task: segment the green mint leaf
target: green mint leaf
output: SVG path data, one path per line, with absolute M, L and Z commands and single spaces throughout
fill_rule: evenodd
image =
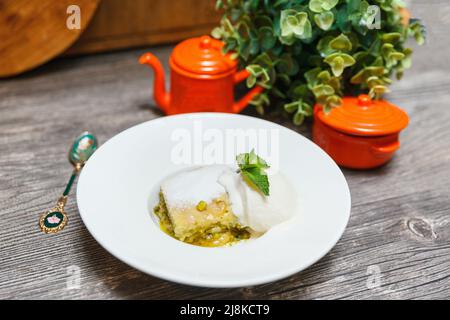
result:
M 265 196 L 269 196 L 269 184 L 268 177 L 265 173 L 261 174 L 260 170 L 256 168 L 252 168 L 245 171 L 241 171 L 241 173 L 246 181 L 248 183 L 253 187 L 254 187 L 262 192 Z
M 260 191 L 267 196 L 269 195 L 269 184 L 268 177 L 265 171 L 269 166 L 265 160 L 260 157 L 253 150 L 249 153 L 239 154 L 236 158 L 237 163 L 239 167 L 241 173 L 245 181 L 255 188 Z
M 269 166 L 266 161 L 257 155 L 256 154 L 253 149 L 250 153 L 247 153 L 239 154 L 236 158 L 238 165 L 241 170 L 251 168 L 258 168 L 265 169 L 269 168 Z

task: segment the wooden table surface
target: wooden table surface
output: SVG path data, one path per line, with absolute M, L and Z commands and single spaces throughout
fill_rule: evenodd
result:
M 87 231 L 79 216 L 74 193 L 69 199 L 67 208 L 71 223 L 58 235 L 44 235 L 37 228 L 37 219 L 42 212 L 52 206 L 65 185 L 71 170 L 66 158 L 68 146 L 76 135 L 85 129 L 93 130 L 103 142 L 130 126 L 161 116 L 153 105 L 151 88 L 152 78 L 150 70 L 137 64 L 137 58 L 145 50 L 136 50 L 54 61 L 29 74 L 0 82 L 0 298 L 25 299 L 77 299 L 81 298 L 98 299 L 230 298 L 293 299 L 407 299 L 450 298 L 450 63 L 450 5 L 447 0 L 422 0 L 413 2 L 412 11 L 428 24 L 428 42 L 426 46 L 417 48 L 413 67 L 401 82 L 396 82 L 388 99 L 406 109 L 411 117 L 411 125 L 402 135 L 402 148 L 390 164 L 374 171 L 344 171 L 352 193 L 352 210 L 350 222 L 342 238 L 330 253 L 310 268 L 281 281 L 254 287 L 235 289 L 216 289 L 198 288 L 167 282 L 139 272 L 119 261 L 102 248 Z M 166 62 L 172 47 L 161 47 L 151 49 Z M 309 135 L 306 126 L 300 133 Z

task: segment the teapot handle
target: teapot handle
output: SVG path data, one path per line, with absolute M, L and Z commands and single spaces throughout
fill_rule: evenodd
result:
M 244 109 L 255 96 L 263 92 L 264 88 L 260 86 L 256 86 L 250 90 L 247 94 L 238 101 L 234 103 L 232 112 L 238 113 Z M 247 79 L 250 74 L 248 71 L 244 69 L 238 72 L 234 75 L 234 83 L 237 84 Z

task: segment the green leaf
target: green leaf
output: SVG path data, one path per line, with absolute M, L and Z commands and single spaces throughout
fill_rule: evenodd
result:
M 330 43 L 330 47 L 333 49 L 340 51 L 348 51 L 352 50 L 352 44 L 350 40 L 346 35 L 342 34 L 337 37 L 333 39 Z
M 301 99 L 307 96 L 309 92 L 309 89 L 307 84 L 301 84 L 299 85 L 294 86 L 296 87 L 292 87 L 289 94 L 295 99 Z
M 321 72 L 317 75 L 317 79 L 321 82 L 324 83 L 328 82 L 331 78 L 331 77 L 330 73 L 326 70 L 325 70 Z
M 246 66 L 246 69 L 250 74 L 256 77 L 260 75 L 263 71 L 263 69 L 260 65 L 254 64 Z
M 279 60 L 278 59 L 276 67 L 278 71 L 285 74 L 289 76 L 292 76 L 297 74 L 299 70 L 299 66 L 297 62 L 293 58 L 291 54 L 287 53 L 283 53 Z
M 265 169 L 269 168 L 269 166 L 265 160 L 260 157 L 255 153 L 253 149 L 250 153 L 244 153 L 240 154 L 236 157 L 237 163 L 240 169 L 242 170 L 250 168 L 256 168 L 254 167 Z
M 339 96 L 335 95 L 332 95 L 328 97 L 326 101 L 326 105 L 331 108 L 333 108 L 341 105 L 342 104 L 342 100 Z
M 289 113 L 293 113 L 297 111 L 299 106 L 299 102 L 297 101 L 295 101 L 284 105 L 284 109 Z
M 322 13 L 316 14 L 314 16 L 314 20 L 318 27 L 319 26 L 322 30 L 326 31 L 329 30 L 332 25 L 334 21 L 334 15 L 331 11 L 327 11 Z
M 270 104 L 270 100 L 266 91 L 257 95 L 248 103 L 254 106 L 255 106 L 257 112 L 261 114 L 265 113 L 264 112 L 264 106 L 268 105 Z
M 312 89 L 313 92 L 316 97 L 326 96 L 334 94 L 335 91 L 334 90 L 331 86 L 322 84 L 317 86 Z
M 245 171 L 241 171 L 242 176 L 243 176 L 245 181 L 254 188 L 258 190 L 264 194 L 265 196 L 269 196 L 270 194 L 268 177 L 267 174 L 263 174 L 256 168 L 252 168 Z
M 246 83 L 248 88 L 251 88 L 256 84 L 257 80 L 255 76 L 251 74 L 247 77 Z
M 382 85 L 383 83 L 383 82 L 380 78 L 375 76 L 370 76 L 366 81 L 368 85 L 369 89 L 370 88 L 374 87 L 378 85 Z
M 312 109 L 311 105 L 308 104 L 304 102 L 301 104 L 302 112 L 305 116 L 311 116 L 313 113 L 313 107 Z
M 344 65 L 344 59 L 341 58 L 341 57 L 337 57 L 330 62 L 331 70 L 336 77 L 340 77 L 344 71 L 345 66 Z
M 354 58 L 351 56 L 347 54 L 343 53 L 334 53 L 325 58 L 324 62 L 328 63 L 329 64 L 335 59 L 339 57 L 340 58 L 342 59 L 345 66 L 345 67 L 352 66 L 356 62 Z
M 312 12 L 319 13 L 333 9 L 337 4 L 339 0 L 310 0 L 309 4 L 309 8 Z
M 265 68 L 269 69 L 273 67 L 273 62 L 270 56 L 265 52 L 264 52 L 254 59 L 253 64 L 257 64 Z
M 297 26 L 293 31 L 296 37 L 300 39 L 305 39 L 311 37 L 312 29 L 312 27 L 310 21 L 308 20 L 308 16 L 306 12 L 300 12 L 295 15 L 295 17 L 297 21 Z
M 387 33 L 382 35 L 381 38 L 383 42 L 393 43 L 398 42 L 401 38 L 401 34 L 397 32 L 393 32 L 395 33 Z
M 293 34 L 292 28 L 297 24 L 297 21 L 295 17 L 296 11 L 291 9 L 288 9 L 281 11 L 280 25 L 281 33 L 282 38 L 283 37 L 287 37 Z
M 331 36 L 326 36 L 322 38 L 321 38 L 318 43 L 317 46 L 317 51 L 322 55 L 320 56 L 325 57 L 335 52 L 337 50 L 332 49 L 329 44 L 333 39 L 333 37 Z
M 312 34 L 312 26 L 310 21 L 306 19 L 304 22 L 303 28 L 303 32 L 302 35 L 298 36 L 301 39 L 307 39 L 311 38 Z
M 307 39 L 311 37 L 312 33 L 312 27 L 306 12 L 298 12 L 292 9 L 282 10 L 280 21 L 281 35 L 281 39 L 280 39 L 283 43 L 291 45 L 296 40 L 293 38 L 303 39 Z
M 260 48 L 259 46 L 259 42 L 257 38 L 251 38 L 250 40 L 249 49 L 249 53 L 252 55 L 254 55 L 258 53 Z
M 309 5 L 309 9 L 314 12 L 319 13 L 321 13 L 323 11 L 322 6 L 322 1 L 320 0 L 310 0 Z
M 314 86 L 316 85 L 317 81 L 318 74 L 322 71 L 320 68 L 315 68 L 308 71 L 304 74 L 304 76 L 306 80 L 309 85 Z
M 267 196 L 269 195 L 269 183 L 267 175 L 265 171 L 269 166 L 266 161 L 257 155 L 256 154 L 253 149 L 250 153 L 239 154 L 236 158 L 237 163 L 240 171 L 246 182 L 260 191 Z
M 389 54 L 394 51 L 394 46 L 390 43 L 386 43 L 382 45 L 381 49 L 381 53 L 382 55 L 385 59 L 388 58 Z
M 349 20 L 346 6 L 341 6 L 336 15 L 336 24 L 340 31 L 343 32 L 349 32 L 351 29 L 351 21 Z
M 426 30 L 424 26 L 425 25 L 422 25 L 421 21 L 417 19 L 411 19 L 410 21 L 409 28 L 410 34 L 412 34 L 416 41 L 419 45 L 423 45 L 425 43 L 426 35 Z
M 406 48 L 403 51 L 403 55 L 404 53 L 405 57 L 402 61 L 402 67 L 405 69 L 410 68 L 412 64 L 412 60 L 411 57 L 413 50 L 410 48 Z
M 272 28 L 272 25 L 273 23 L 271 19 L 268 15 L 258 15 L 255 19 L 255 25 L 260 28 L 263 27 L 268 27 Z
M 322 0 L 322 8 L 325 10 L 330 10 L 332 9 L 338 4 L 339 0 Z
M 302 113 L 301 112 L 297 112 L 297 114 L 296 112 L 293 118 L 293 123 L 296 125 L 301 125 L 304 121 L 305 115 Z
M 379 99 L 378 98 L 385 93 L 389 92 L 389 89 L 385 86 L 381 85 L 377 85 L 372 88 L 371 89 L 369 92 L 369 96 L 372 96 L 370 97 Z
M 386 71 L 384 67 L 372 66 L 368 66 L 370 67 L 366 67 L 365 70 L 369 75 L 382 76 Z
M 302 31 L 301 26 L 300 28 L 299 22 L 295 16 L 289 16 L 284 20 L 284 24 L 282 24 L 282 36 L 287 36 L 291 35 L 297 31 L 299 33 L 303 32 Z
M 256 64 L 252 64 L 247 66 L 246 69 L 250 74 L 246 81 L 248 87 L 250 88 L 254 86 L 259 79 L 261 85 L 266 84 L 270 81 L 270 77 L 266 69 L 261 66 Z
M 341 76 L 345 68 L 351 66 L 356 62 L 354 58 L 351 56 L 347 54 L 339 53 L 334 53 L 327 57 L 324 61 L 328 64 L 329 64 L 332 70 L 333 74 L 337 77 Z
M 221 39 L 223 32 L 221 27 L 215 27 L 211 32 L 211 34 L 214 38 L 219 39 Z
M 264 26 L 266 27 L 261 27 L 259 30 L 259 39 L 261 44 L 261 48 L 264 50 L 268 50 L 272 49 L 276 42 L 276 38 L 271 27 L 268 27 Z
M 364 82 L 369 78 L 374 76 L 379 77 L 380 77 L 384 75 L 386 71 L 384 67 L 382 66 L 369 66 L 359 71 L 351 78 L 350 82 L 353 84 L 360 84 Z
M 329 85 L 338 93 L 341 94 L 341 81 L 340 77 L 335 77 L 335 76 L 331 78 L 327 83 Z
M 351 78 L 350 81 L 353 84 L 361 84 L 364 80 L 365 75 L 365 71 L 366 70 L 362 69 Z
M 389 59 L 393 59 L 398 61 L 404 59 L 405 55 L 403 53 L 399 52 L 393 52 L 389 54 Z

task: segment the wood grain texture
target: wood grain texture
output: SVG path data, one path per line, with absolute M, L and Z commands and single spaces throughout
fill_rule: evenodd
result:
M 429 36 L 427 45 L 416 49 L 415 64 L 402 81 L 395 84 L 389 97 L 391 101 L 407 110 L 411 117 L 410 127 L 402 134 L 402 147 L 393 161 L 384 167 L 371 171 L 344 171 L 352 193 L 352 213 L 348 227 L 338 244 L 320 261 L 306 270 L 281 281 L 254 287 L 222 290 L 198 288 L 175 284 L 148 276 L 120 262 L 99 246 L 86 229 L 79 217 L 73 194 L 68 203 L 69 225 L 58 235 L 42 235 L 37 226 L 38 215 L 51 206 L 62 191 L 72 169 L 65 158 L 68 146 L 77 134 L 86 129 L 93 130 L 103 142 L 124 129 L 141 122 L 161 116 L 151 100 L 151 74 L 147 68 L 138 65 L 137 60 L 142 50 L 58 60 L 25 76 L 0 83 L 0 299 L 23 299 L 38 298 L 67 299 L 165 299 L 208 299 L 219 298 L 232 299 L 446 299 L 450 298 L 450 102 L 450 65 L 445 62 L 450 54 L 449 16 L 450 4 L 445 0 L 422 0 L 413 2 L 412 11 L 426 21 Z M 80 269 L 81 283 L 78 289 L 70 289 L 71 265 Z M 153 50 L 165 63 L 172 48 L 163 47 Z M 380 286 L 375 285 L 373 274 L 380 272 Z M 270 118 L 291 127 L 286 119 Z M 298 131 L 308 135 L 308 126 Z
M 4 77 L 16 75 L 31 69 L 48 61 L 67 49 L 71 44 L 75 42 L 85 29 L 95 11 L 100 0 L 62 0 L 58 1 L 50 0 L 1 0 L 0 6 L 0 77 Z M 70 29 L 65 25 L 68 18 L 67 10 L 70 5 L 77 5 L 80 9 L 80 29 Z
M 177 42 L 186 38 L 210 33 L 213 27 L 219 23 L 221 15 L 215 8 L 215 1 L 207 0 L 179 0 L 175 1 L 159 0 L 108 0 L 101 3 L 91 23 L 77 42 L 67 51 L 66 55 L 85 53 L 100 52 L 111 50 L 172 42 Z

